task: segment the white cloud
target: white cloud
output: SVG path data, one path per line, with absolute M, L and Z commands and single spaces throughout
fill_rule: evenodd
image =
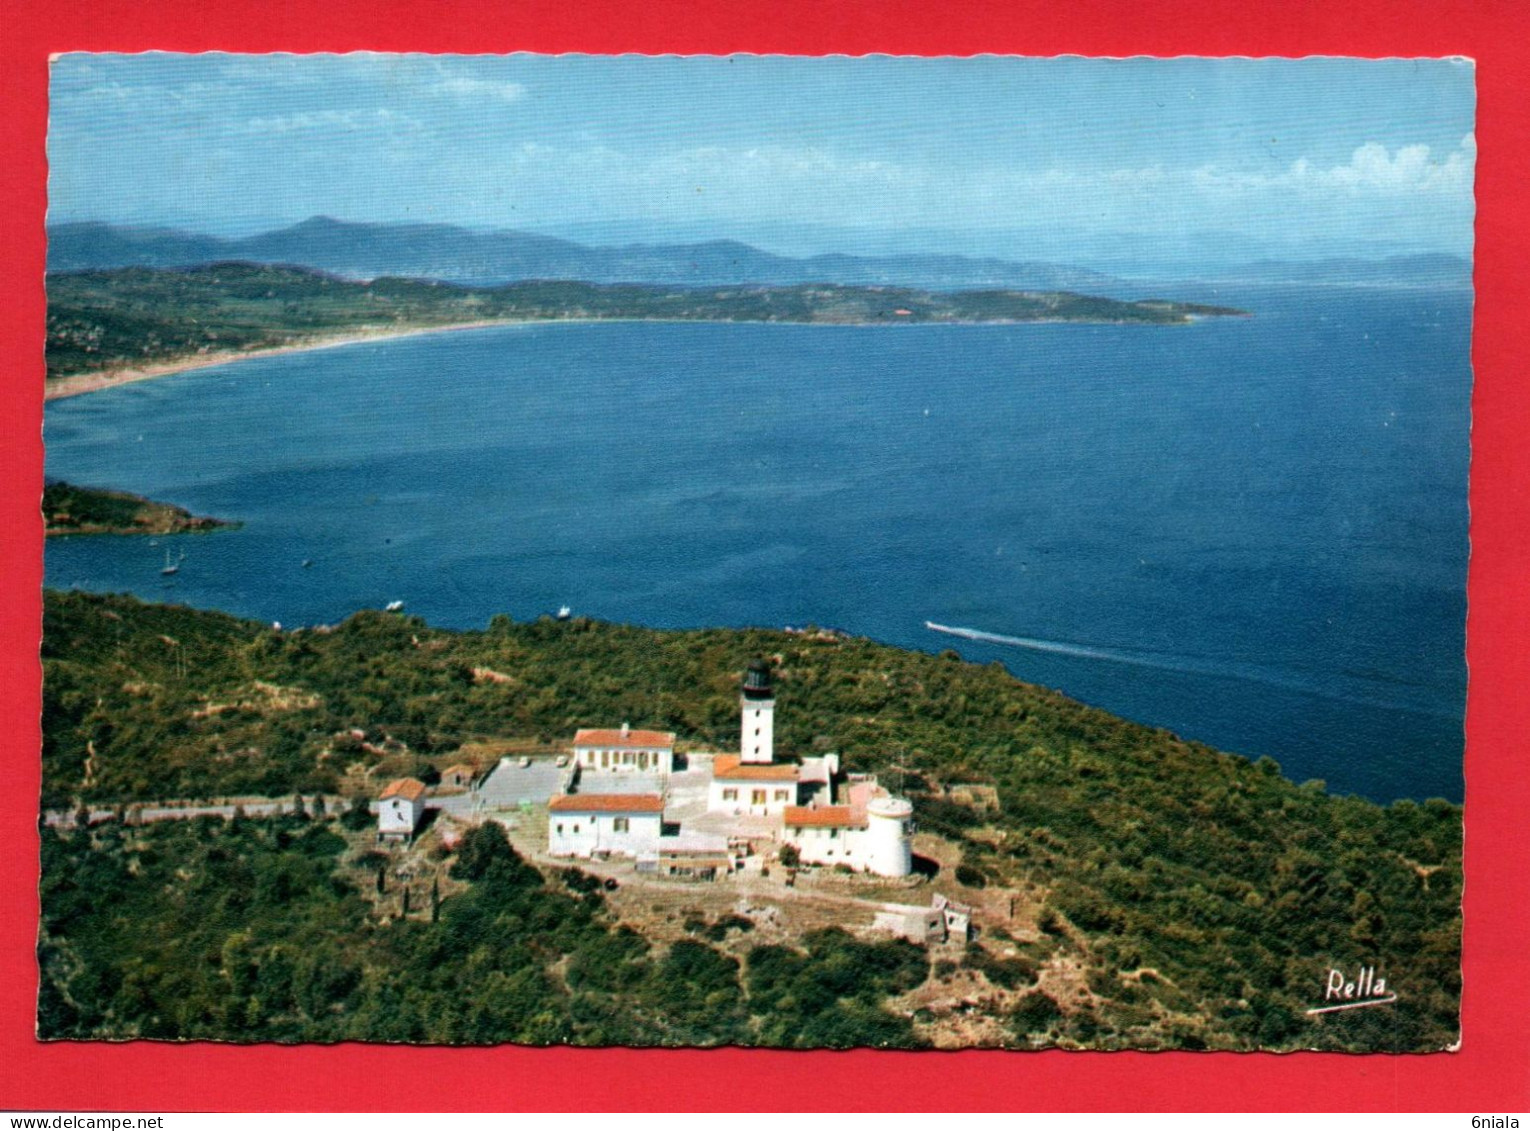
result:
M 1254 174 L 1222 170 L 1215 166 L 1204 166 L 1193 171 L 1190 178 L 1196 188 L 1208 192 L 1259 192 L 1269 190 L 1291 190 L 1311 194 L 1382 195 L 1387 196 L 1429 194 L 1455 195 L 1469 193 L 1472 185 L 1476 150 L 1474 135 L 1466 134 L 1457 148 L 1439 160 L 1427 144 L 1400 145 L 1395 151 L 1376 141 L 1357 146 L 1346 164 L 1324 167 L 1303 156 L 1279 174 Z
M 465 76 L 452 76 L 433 84 L 430 89 L 433 93 L 449 96 L 491 99 L 506 103 L 516 102 L 526 97 L 527 89 L 523 84 L 507 81 L 484 80 Z
M 1419 144 L 1400 147 L 1393 153 L 1380 143 L 1368 143 L 1354 150 L 1349 164 L 1324 170 L 1313 169 L 1310 162 L 1299 162 L 1300 168 L 1293 166 L 1292 178 L 1299 186 L 1309 179 L 1317 186 L 1388 193 L 1454 190 L 1469 182 L 1469 159 L 1460 151 L 1450 154 L 1444 162 L 1431 160 L 1430 146 Z
M 383 129 L 393 131 L 406 131 L 418 125 L 413 120 L 388 109 L 380 108 L 368 110 L 354 109 L 342 110 L 301 111 L 288 114 L 249 119 L 233 128 L 232 133 L 248 135 L 277 135 L 294 133 L 355 131 L 367 129 Z

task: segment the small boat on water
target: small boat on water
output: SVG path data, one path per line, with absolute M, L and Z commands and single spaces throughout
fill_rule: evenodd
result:
M 570 619 L 571 615 L 571 608 L 566 605 L 560 607 L 557 613 L 557 619 L 561 621 Z
M 392 612 L 396 612 L 402 610 L 404 606 L 404 601 L 400 600 L 395 600 L 388 603 L 385 607 L 385 611 Z
M 180 563 L 185 557 L 184 553 L 180 554 L 178 559 L 172 561 L 171 551 L 167 548 L 165 558 L 165 565 L 160 571 L 162 575 L 169 576 L 178 573 L 180 567 Z

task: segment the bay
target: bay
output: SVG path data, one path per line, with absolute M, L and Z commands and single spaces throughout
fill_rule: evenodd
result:
M 1255 288 L 1196 296 L 1254 312 L 1180 327 L 1058 325 L 851 327 L 662 323 L 551 324 L 470 330 L 250 360 L 50 403 L 46 411 L 47 474 L 73 482 L 124 489 L 245 524 L 237 530 L 173 540 L 187 556 L 178 575 L 161 577 L 165 538 L 50 539 L 46 583 L 216 608 L 289 626 L 329 623 L 396 599 L 434 625 L 476 629 L 500 612 L 525 620 L 569 604 L 579 614 L 662 627 L 820 624 L 927 651 L 951 649 L 1115 712 L 1242 755 L 1275 757 L 1289 776 L 1380 799 L 1462 796 L 1471 294 L 1457 291 Z M 982 640 L 930 632 L 926 621 L 976 631 Z

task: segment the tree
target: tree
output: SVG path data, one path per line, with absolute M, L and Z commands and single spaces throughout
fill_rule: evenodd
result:
M 1021 1036 L 1044 1033 L 1063 1015 L 1055 1000 L 1041 990 L 1033 990 L 1019 1000 L 1010 1015 L 1011 1027 Z
M 352 798 L 351 803 L 342 818 L 342 822 L 345 827 L 353 831 L 361 831 L 373 824 L 374 818 L 365 799 L 360 797 Z
M 515 887 L 532 887 L 542 885 L 542 875 L 533 868 L 526 864 L 510 844 L 503 827 L 496 821 L 488 821 L 469 830 L 462 838 L 451 874 L 454 878 L 477 882 L 484 881 Z

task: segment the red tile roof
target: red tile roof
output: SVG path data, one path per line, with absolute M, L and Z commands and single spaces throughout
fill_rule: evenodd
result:
M 675 740 L 675 733 L 633 729 L 624 732 L 620 729 L 578 729 L 574 739 L 574 746 L 622 747 L 627 748 L 673 748 Z
M 396 796 L 402 797 L 410 801 L 418 801 L 425 795 L 427 787 L 421 782 L 412 778 L 401 778 L 393 781 L 386 787 L 380 796 L 380 800 L 387 800 Z
M 657 794 L 573 794 L 556 796 L 549 801 L 549 810 L 557 812 L 598 813 L 663 813 L 663 798 Z
M 853 812 L 849 806 L 825 806 L 814 808 L 809 807 L 789 806 L 783 810 L 784 823 L 788 827 L 860 827 L 866 824 L 864 818 Z
M 719 754 L 712 762 L 712 777 L 724 781 L 797 781 L 797 766 L 768 762 L 746 764 L 735 754 Z

